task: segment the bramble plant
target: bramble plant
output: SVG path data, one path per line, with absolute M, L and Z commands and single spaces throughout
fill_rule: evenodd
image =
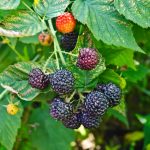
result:
M 134 59 L 134 54 L 144 54 L 148 52 L 139 43 L 136 33 L 133 29 L 139 28 L 141 29 L 150 27 L 150 1 L 140 0 L 66 0 L 36 0 L 32 1 L 24 0 L 10 0 L 6 2 L 2 1 L 0 4 L 0 48 L 7 45 L 6 52 L 1 52 L 0 61 L 1 62 L 0 73 L 0 150 L 18 150 L 26 150 L 30 149 L 43 150 L 58 149 L 65 150 L 70 149 L 69 143 L 74 140 L 76 131 L 83 133 L 87 129 L 95 130 L 103 125 L 103 121 L 107 120 L 108 116 L 114 116 L 127 126 L 129 126 L 126 112 L 125 95 L 127 91 L 126 83 L 136 80 L 135 77 L 132 81 L 132 76 L 128 70 L 136 71 L 139 64 Z M 11 60 L 1 61 L 9 52 Z M 149 71 L 143 70 L 147 73 L 138 77 L 137 81 L 142 79 Z M 28 138 L 31 134 L 31 139 Z

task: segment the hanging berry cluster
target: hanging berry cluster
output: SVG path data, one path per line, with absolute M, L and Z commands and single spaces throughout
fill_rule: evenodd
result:
M 82 102 L 78 103 L 78 97 L 76 102 L 71 101 L 70 99 L 66 101 L 63 97 L 68 94 L 73 93 L 73 97 L 75 100 L 76 93 L 72 92 L 76 90 L 74 86 L 76 80 L 72 72 L 66 69 L 60 69 L 53 73 L 48 75 L 44 74 L 39 68 L 34 68 L 29 75 L 29 84 L 33 87 L 41 90 L 45 88 L 50 84 L 53 91 L 57 93 L 57 96 L 53 100 L 50 105 L 50 114 L 53 118 L 62 122 L 66 128 L 76 129 L 79 128 L 81 124 L 86 128 L 95 128 L 99 126 L 102 117 L 110 106 L 111 107 L 118 105 L 120 103 L 121 95 L 121 89 L 116 85 L 112 83 L 102 84 L 98 84 L 97 87 L 88 93 L 82 93 L 83 98 Z M 63 33 L 60 43 L 61 47 L 68 51 L 72 51 L 75 47 L 77 42 L 78 34 L 74 32 L 76 25 L 76 21 L 71 13 L 67 12 L 57 17 L 56 22 L 56 27 L 59 32 Z M 76 61 L 76 66 L 82 70 L 86 70 L 89 71 L 93 69 L 98 65 L 100 57 L 98 51 L 94 48 L 80 48 L 78 57 Z M 51 42 L 47 35 L 41 35 L 40 33 L 39 38 L 40 42 L 46 45 Z M 50 42 L 44 42 L 45 36 Z

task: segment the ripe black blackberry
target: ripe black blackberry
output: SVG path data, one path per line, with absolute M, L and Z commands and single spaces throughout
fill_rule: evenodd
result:
M 68 128 L 74 129 L 78 129 L 80 127 L 81 123 L 80 124 L 79 114 L 75 113 L 73 115 L 67 119 L 63 121 L 64 126 Z
M 61 41 L 61 46 L 67 51 L 72 51 L 75 47 L 77 42 L 78 34 L 74 32 L 69 32 L 71 33 L 67 33 L 62 36 Z
M 28 81 L 30 85 L 34 88 L 41 89 L 43 89 L 47 87 L 49 83 L 49 79 L 48 76 L 43 73 L 39 68 L 36 68 L 32 70 L 29 75 L 29 80 Z
M 87 112 L 82 112 L 80 116 L 80 120 L 82 125 L 86 128 L 95 128 L 99 127 L 101 120 L 102 119 L 98 116 L 93 116 Z
M 95 68 L 99 62 L 99 55 L 96 49 L 92 48 L 82 48 L 81 50 L 80 48 L 79 57 L 78 55 L 77 65 L 80 69 L 87 70 L 91 70 Z
M 66 94 L 71 92 L 72 91 L 73 91 L 74 86 L 74 82 L 75 80 L 73 75 L 70 71 L 66 70 L 59 70 L 57 71 L 50 76 L 50 81 L 52 88 L 56 93 L 61 94 Z
M 61 120 L 66 120 L 73 115 L 73 106 L 69 103 L 64 102 L 61 98 L 54 98 L 54 99 L 50 105 L 50 115 L 55 119 L 59 120 L 63 121 Z
M 84 102 L 84 106 L 86 111 L 90 113 L 89 114 L 97 116 L 95 115 L 99 115 L 102 116 L 106 111 L 109 106 L 108 100 L 107 100 L 106 96 L 102 93 L 98 91 L 94 91 L 90 93 L 89 93 L 86 98 Z
M 116 85 L 112 83 L 107 83 L 109 84 L 101 84 L 103 85 L 99 84 L 97 87 L 97 90 L 103 92 L 105 96 L 106 96 L 109 101 L 109 106 L 112 107 L 118 105 L 120 103 L 121 95 L 121 89 Z

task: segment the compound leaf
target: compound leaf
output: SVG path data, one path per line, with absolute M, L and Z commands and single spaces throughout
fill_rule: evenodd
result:
M 0 22 L 0 36 L 18 37 L 29 36 L 35 35 L 37 33 L 45 29 L 46 27 L 45 23 L 40 21 L 38 17 L 35 14 L 28 11 L 26 11 L 20 10 L 22 11 L 17 11 L 11 15 L 8 15 L 5 19 Z
M 131 28 L 131 24 L 126 20 L 125 21 L 124 17 L 119 14 L 116 10 L 114 6 L 113 1 L 107 0 L 100 0 L 102 1 L 96 0 L 76 0 L 73 5 L 72 8 L 73 13 L 76 19 L 83 23 L 84 24 L 86 24 L 92 32 L 97 40 L 101 40 L 100 39 L 104 42 L 110 45 L 120 46 L 131 49 L 137 51 L 143 52 L 140 47 L 139 47 L 135 41 Z
M 2 0 L 4 1 L 0 1 L 0 9 L 7 10 L 9 10 L 17 8 L 20 3 L 20 0 Z
M 49 19 L 53 18 L 59 15 L 64 12 L 66 8 L 69 4 L 69 0 L 40 0 L 36 3 L 34 3 L 34 8 L 37 13 L 42 16 L 47 17 L 45 18 Z
M 115 0 L 115 2 L 114 3 L 116 8 L 119 12 L 119 13 L 124 15 L 127 19 L 131 20 L 141 26 L 145 28 L 146 28 L 150 27 L 150 0 Z

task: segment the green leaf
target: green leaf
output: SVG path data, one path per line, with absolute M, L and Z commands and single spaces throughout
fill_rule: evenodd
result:
M 8 67 L 4 72 L 0 74 L 0 83 L 2 87 L 12 92 L 17 94 L 20 98 L 24 100 L 29 100 L 27 101 L 34 99 L 40 92 L 40 90 L 33 88 L 29 85 L 28 80 L 28 76 L 29 72 L 33 69 L 32 68 L 40 67 L 36 64 L 30 63 L 26 63 L 22 62 Z
M 64 12 L 67 7 L 69 4 L 70 3 L 69 0 L 60 0 L 62 1 L 58 0 L 39 0 L 39 2 L 34 4 L 34 8 L 37 13 L 42 16 L 46 17 L 46 19 L 50 19 L 56 17 Z
M 30 44 L 38 44 L 39 43 L 38 36 L 39 35 L 35 35 L 33 36 L 23 37 L 18 40 L 22 42 L 23 43 L 28 44 L 32 43 Z
M 121 103 L 117 106 L 113 108 L 109 109 L 108 113 L 109 113 L 122 122 L 128 127 L 129 127 L 129 125 L 126 112 L 126 107 L 124 98 L 122 98 L 121 101 Z
M 144 147 L 149 147 L 150 143 L 150 115 L 145 116 L 137 115 L 137 117 L 140 121 L 143 125 L 144 123 Z
M 135 41 L 131 28 L 131 24 L 126 20 L 115 10 L 114 6 L 113 1 L 107 0 L 100 0 L 102 1 L 96 0 L 76 0 L 73 5 L 72 8 L 73 13 L 76 19 L 77 19 L 84 24 L 86 24 L 92 32 L 97 40 L 101 40 L 100 39 L 104 42 L 110 45 L 122 46 L 123 47 L 138 51 L 143 52 L 140 48 Z
M 26 11 L 20 10 L 22 11 L 17 11 L 11 15 L 7 16 L 4 20 L 0 22 L 0 36 L 18 37 L 27 36 L 32 36 L 41 31 L 45 29 L 46 27 L 45 23 L 40 21 L 38 17 L 35 14 L 28 11 Z
M 105 82 L 103 83 L 107 82 L 105 83 L 110 82 L 112 82 L 117 84 L 121 86 L 122 80 L 122 78 L 115 72 L 113 71 L 115 70 L 110 69 L 106 69 L 99 77 L 99 82 Z
M 127 142 L 132 143 L 133 142 L 137 142 L 143 139 L 144 137 L 144 133 L 140 131 L 133 131 L 135 132 L 127 133 L 125 136 L 125 140 L 126 138 Z
M 6 105 L 8 104 L 8 100 L 13 100 L 13 102 L 19 101 L 20 100 L 16 97 L 12 97 L 12 95 L 6 95 L 0 102 L 0 113 L 1 111 L 0 116 L 0 144 L 4 146 L 7 150 L 12 150 L 14 143 L 15 142 L 18 130 L 20 128 L 21 124 L 22 109 L 21 104 L 19 106 L 20 110 L 16 115 L 12 116 L 7 113 L 6 108 L 2 105 Z
M 49 114 L 49 110 L 47 106 L 45 109 L 37 109 L 33 112 L 29 123 L 34 125 L 35 123 L 36 127 L 32 129 L 31 130 L 30 141 L 32 142 L 33 148 L 34 146 L 36 150 L 69 150 L 70 148 L 70 143 L 75 140 L 74 133 L 74 131 L 66 128 L 59 122 L 51 118 Z M 36 138 L 39 137 L 41 138 Z
M 137 66 L 136 70 L 130 69 L 130 67 L 127 71 L 123 72 L 123 75 L 126 79 L 127 77 L 127 80 L 135 83 L 138 81 L 142 80 L 149 72 L 150 74 L 150 69 L 143 65 L 138 65 L 140 66 Z
M 146 147 L 149 143 L 150 145 L 150 120 L 149 122 L 145 124 L 144 129 L 144 136 L 145 134 L 144 144 Z
M 127 66 L 133 69 L 135 69 L 134 58 L 133 60 L 134 52 L 128 49 L 113 49 L 109 48 L 107 49 L 103 48 L 105 49 L 100 49 L 101 54 L 102 54 L 105 59 L 107 65 L 112 64 L 122 67 L 120 66 Z
M 67 61 L 67 67 L 69 71 L 70 69 L 71 73 L 72 71 L 74 75 L 76 80 L 75 79 L 76 87 L 79 88 L 84 89 L 93 87 L 94 85 L 95 87 L 96 81 L 93 80 L 97 80 L 97 78 L 101 73 L 105 71 L 106 67 L 105 66 L 105 61 L 103 57 L 102 57 L 100 53 L 99 54 L 99 62 L 96 67 L 96 68 L 90 71 L 82 70 L 78 67 L 76 65 L 76 57 L 75 59 L 71 58 L 73 59 Z M 75 64 L 72 64 L 72 62 L 75 62 Z
M 20 3 L 20 0 L 4 0 L 0 2 L 0 9 L 7 10 L 9 10 L 17 8 L 17 7 Z
M 141 26 L 145 28 L 146 28 L 150 27 L 150 1 L 148 0 L 115 0 L 114 4 L 115 4 L 116 9 L 128 19 L 131 20 Z

